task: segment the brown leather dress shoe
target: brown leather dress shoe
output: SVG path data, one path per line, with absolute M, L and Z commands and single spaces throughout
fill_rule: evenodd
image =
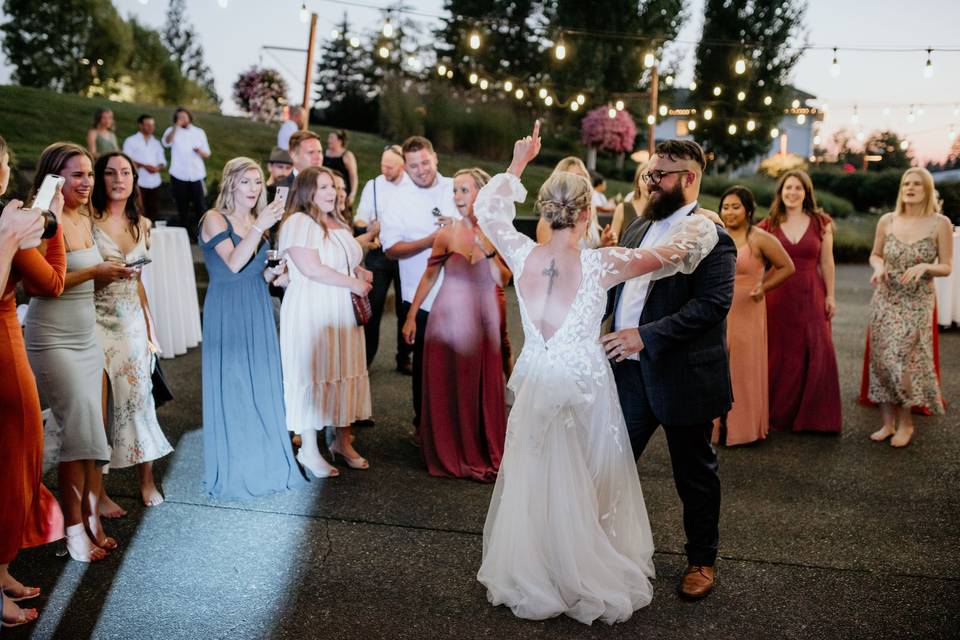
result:
M 715 586 L 717 574 L 715 567 L 713 566 L 689 565 L 680 587 L 680 594 L 684 597 L 690 599 L 700 599 L 708 595 Z

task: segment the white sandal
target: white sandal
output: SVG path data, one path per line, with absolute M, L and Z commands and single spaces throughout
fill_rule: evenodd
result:
M 108 552 L 95 544 L 89 537 L 82 522 L 65 528 L 65 534 L 67 550 L 72 559 L 81 562 L 93 562 L 102 560 L 107 557 Z

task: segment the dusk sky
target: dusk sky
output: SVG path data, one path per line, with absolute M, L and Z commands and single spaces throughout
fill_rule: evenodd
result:
M 952 47 L 956 52 L 933 52 L 934 76 L 928 80 L 923 77 L 926 52 L 869 52 L 839 51 L 841 74 L 834 79 L 829 72 L 833 53 L 828 50 L 806 51 L 794 72 L 794 85 L 816 96 L 828 109 L 822 132 L 825 143 L 838 128 L 858 128 L 852 122 L 854 105 L 858 105 L 859 125 L 866 135 L 877 128 L 892 128 L 909 139 L 915 156 L 921 160 L 944 158 L 950 146 L 949 131 L 960 132 L 960 2 L 954 0 L 917 0 L 911 4 L 896 0 L 810 0 L 806 18 L 809 44 L 828 47 Z M 293 101 L 302 94 L 303 54 L 262 52 L 262 45 L 305 47 L 308 27 L 299 20 L 299 0 L 280 0 L 268 3 L 258 0 L 188 0 L 188 17 L 203 39 L 207 60 L 213 70 L 226 113 L 235 112 L 230 87 L 241 71 L 257 63 L 281 69 L 288 78 Z M 307 0 L 306 6 L 319 14 L 319 38 L 326 38 L 345 11 L 358 31 L 379 28 L 383 18 L 377 9 L 346 5 L 330 0 Z M 168 3 L 164 0 L 114 0 L 122 15 L 134 14 L 149 25 L 161 26 Z M 679 37 L 684 41 L 698 40 L 702 24 L 702 0 L 690 0 L 690 17 Z M 443 0 L 422 0 L 407 2 L 423 13 L 443 15 Z M 687 52 L 690 63 L 678 80 L 685 85 L 692 79 L 692 55 L 695 44 L 680 44 L 671 51 Z M 0 61 L 0 83 L 9 82 L 10 63 Z M 361 0 L 357 3 L 385 6 L 387 0 Z M 616 30 L 616 16 L 610 16 L 610 29 Z M 913 122 L 908 119 L 911 103 L 914 107 Z M 417 17 L 433 26 L 438 21 Z

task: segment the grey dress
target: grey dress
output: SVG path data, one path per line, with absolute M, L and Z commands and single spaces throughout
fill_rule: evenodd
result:
M 112 455 L 104 426 L 102 406 L 102 383 L 104 367 L 104 355 L 95 335 L 96 317 L 94 301 L 94 282 L 90 280 L 64 290 L 60 297 L 53 298 L 37 296 L 31 299 L 25 327 L 26 343 L 29 361 L 34 373 L 43 404 L 50 407 L 61 430 L 60 461 L 94 460 L 99 464 L 108 463 Z M 96 245 L 67 253 L 67 273 L 94 266 L 103 261 Z

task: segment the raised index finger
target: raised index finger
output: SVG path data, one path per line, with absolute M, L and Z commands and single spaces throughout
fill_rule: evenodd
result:
M 539 138 L 540 130 L 540 120 L 536 118 L 534 125 L 532 135 L 533 140 L 535 141 Z

